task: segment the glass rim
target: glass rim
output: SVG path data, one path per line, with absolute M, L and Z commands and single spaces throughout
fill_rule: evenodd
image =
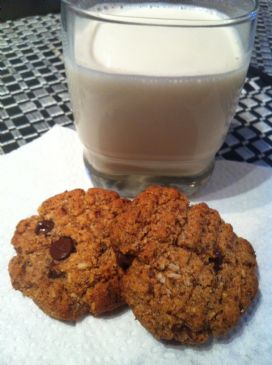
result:
M 242 23 L 256 19 L 259 6 L 259 0 L 254 0 L 254 5 L 251 10 L 242 15 L 234 17 L 230 17 L 225 19 L 215 20 L 206 20 L 204 21 L 199 19 L 189 20 L 184 19 L 180 18 L 174 19 L 160 18 L 148 17 L 112 15 L 108 15 L 102 11 L 100 12 L 88 10 L 80 8 L 70 0 L 61 0 L 61 4 L 64 4 L 75 13 L 86 18 L 89 18 L 93 20 L 126 25 L 153 26 L 178 27 L 199 27 L 203 28 L 216 27 L 220 27 L 238 24 Z

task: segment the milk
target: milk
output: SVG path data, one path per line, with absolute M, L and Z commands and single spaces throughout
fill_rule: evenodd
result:
M 189 26 L 195 18 L 204 24 L 226 18 L 225 14 L 202 8 L 183 6 L 119 6 L 96 9 L 110 18 L 117 16 L 121 19 L 139 18 L 142 23 L 156 22 L 154 18 L 164 21 L 168 19 L 183 19 L 187 27 L 174 27 L 118 24 L 79 19 L 75 23 L 74 53 L 66 57 L 66 67 L 76 125 L 85 148 L 85 155 L 93 168 L 108 175 L 121 175 L 140 174 L 154 176 L 189 176 L 201 174 L 210 164 L 221 144 L 229 126 L 249 62 L 249 56 L 243 49 L 237 33 L 231 28 L 193 28 Z

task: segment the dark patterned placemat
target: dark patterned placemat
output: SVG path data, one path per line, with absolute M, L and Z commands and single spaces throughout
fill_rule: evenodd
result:
M 259 164 L 272 166 L 272 76 L 263 73 L 254 67 L 250 67 L 245 85 L 242 91 L 237 111 L 223 145 L 217 155 L 219 157 L 232 160 L 258 163 Z
M 73 125 L 73 120 L 66 81 L 66 77 L 61 53 L 60 22 L 59 15 L 50 15 L 31 17 L 14 21 L 9 21 L 1 25 L 1 46 L 3 57 L 0 61 L 1 75 L 0 96 L 3 108 L 0 108 L 0 153 L 6 153 L 30 141 L 39 136 L 55 124 L 69 126 Z
M 1 80 L 0 85 L 0 154 L 9 152 L 30 141 L 47 131 L 55 124 L 66 126 L 73 126 L 73 119 L 61 51 L 60 28 L 60 16 L 51 14 L 44 16 L 38 16 L 2 23 L 0 29 L 0 50 L 2 54 L 0 61 Z M 272 166 L 272 83 L 270 77 L 251 68 L 242 94 L 237 112 L 224 144 L 218 153 L 218 157 L 235 160 L 259 163 Z M 272 1 L 261 1 L 256 40 L 251 64 L 272 75 Z
M 255 41 L 254 48 L 252 56 L 251 64 L 256 67 L 269 74 L 272 75 L 272 0 L 259 0 L 259 10 Z

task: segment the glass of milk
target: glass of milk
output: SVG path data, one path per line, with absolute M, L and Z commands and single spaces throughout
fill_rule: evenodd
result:
M 150 184 L 165 184 L 177 187 L 189 195 L 193 193 L 207 181 L 213 170 L 215 154 L 222 144 L 235 111 L 241 89 L 248 69 L 254 37 L 258 2 L 251 0 L 142 1 L 128 1 L 62 0 L 62 16 L 64 57 L 76 127 L 84 147 L 84 160 L 90 172 L 94 185 L 114 189 L 123 195 L 133 196 Z

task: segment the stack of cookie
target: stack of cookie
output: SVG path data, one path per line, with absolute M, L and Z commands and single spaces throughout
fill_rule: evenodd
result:
M 200 344 L 206 342 L 210 337 L 223 335 L 236 325 L 255 297 L 258 289 L 256 270 L 257 265 L 253 247 L 244 239 L 236 236 L 231 226 L 223 221 L 217 211 L 211 209 L 205 204 L 190 205 L 188 199 L 174 188 L 151 186 L 132 201 L 121 198 L 116 192 L 94 188 L 86 192 L 80 189 L 62 193 L 47 200 L 39 207 L 38 214 L 19 222 L 12 240 L 17 255 L 10 260 L 9 271 L 13 287 L 32 299 L 48 315 L 61 320 L 76 320 L 86 314 L 100 315 L 128 304 L 141 324 L 158 339 L 173 340 L 186 344 Z

